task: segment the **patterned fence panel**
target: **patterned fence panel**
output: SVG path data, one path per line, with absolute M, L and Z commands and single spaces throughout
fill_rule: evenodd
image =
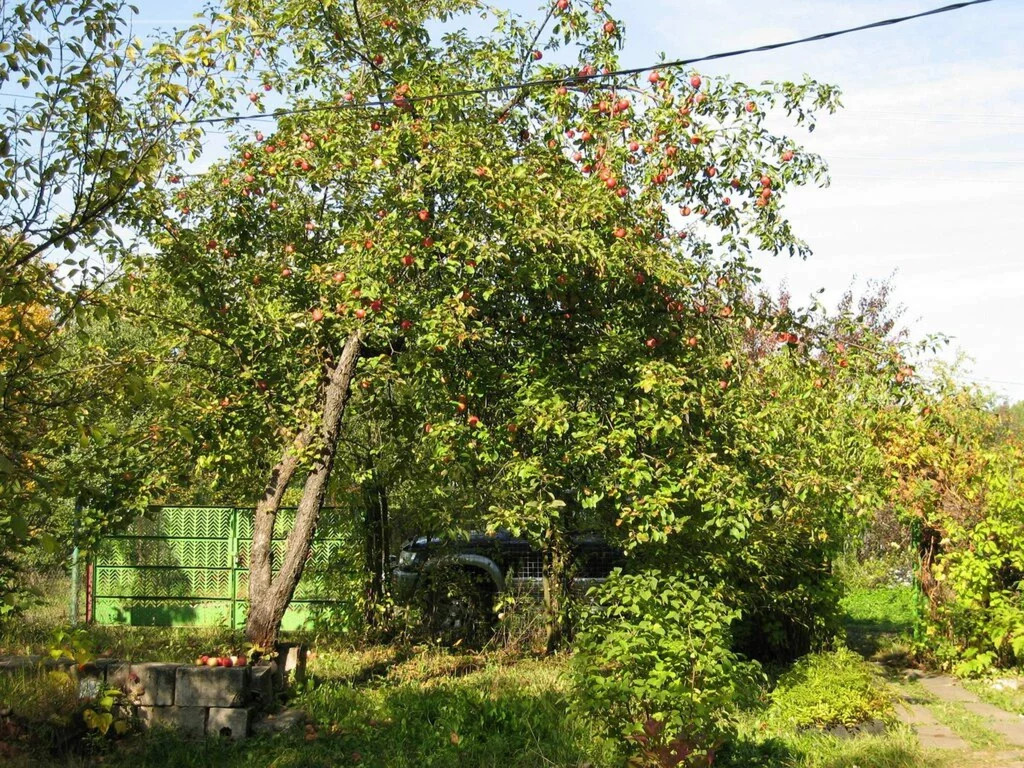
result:
M 97 623 L 162 626 L 222 626 L 236 628 L 244 626 L 247 610 L 248 571 L 252 518 L 252 509 L 229 507 L 155 507 L 123 534 L 107 537 L 98 548 L 94 561 L 92 590 L 93 614 Z M 284 629 L 297 629 L 308 625 L 314 615 L 334 602 L 329 581 L 323 577 L 344 542 L 340 510 L 324 510 L 307 568 L 282 625 Z M 273 546 L 276 563 L 282 559 L 285 544 L 282 533 L 276 532 Z M 293 510 L 282 510 L 276 531 L 289 531 Z

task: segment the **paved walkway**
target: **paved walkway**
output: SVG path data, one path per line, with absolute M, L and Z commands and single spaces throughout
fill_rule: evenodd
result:
M 910 685 L 897 685 L 902 703 L 899 714 L 903 721 L 914 729 L 922 747 L 928 750 L 947 750 L 965 752 L 963 766 L 975 765 L 994 766 L 1001 768 L 1024 768 L 1024 717 L 1007 711 L 983 701 L 954 678 L 942 674 L 910 672 L 906 678 Z M 971 741 L 991 741 L 999 746 L 983 750 L 971 745 Z M 960 723 L 958 731 L 946 724 L 943 720 Z M 945 712 L 946 718 L 936 716 L 936 711 Z M 913 683 L 923 689 L 923 696 Z M 959 718 L 949 718 L 950 712 Z

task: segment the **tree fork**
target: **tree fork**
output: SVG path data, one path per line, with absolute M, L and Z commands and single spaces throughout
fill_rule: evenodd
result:
M 272 545 L 273 528 L 284 493 L 299 464 L 299 452 L 313 442 L 304 430 L 273 469 L 263 498 L 257 507 L 253 530 L 249 591 L 249 610 L 246 633 L 250 641 L 263 648 L 271 648 L 276 642 L 281 622 L 303 572 L 324 500 L 336 453 L 341 424 L 350 393 L 352 380 L 359 361 L 362 340 L 357 332 L 347 339 L 336 366 L 328 369 L 324 391 L 322 418 L 318 440 L 319 452 L 306 476 L 294 523 L 287 539 L 284 557 L 278 575 L 273 578 Z

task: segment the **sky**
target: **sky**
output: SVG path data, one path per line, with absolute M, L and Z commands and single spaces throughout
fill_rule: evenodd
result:
M 769 286 L 786 286 L 797 301 L 822 288 L 825 304 L 833 304 L 849 287 L 861 292 L 871 280 L 890 280 L 895 301 L 904 307 L 903 321 L 914 338 L 945 333 L 952 341 L 940 354 L 949 361 L 966 354 L 970 361 L 962 376 L 1011 401 L 1024 400 L 1024 334 L 1021 316 L 1024 300 L 1024 98 L 1024 1 L 994 0 L 986 4 L 840 38 L 700 65 L 704 75 L 726 74 L 747 82 L 801 79 L 806 74 L 841 87 L 844 110 L 820 121 L 814 134 L 794 133 L 807 148 L 824 156 L 831 169 L 831 187 L 792 191 L 786 207 L 796 230 L 815 252 L 807 261 L 763 255 L 757 261 Z M 621 21 L 627 43 L 622 60 L 624 67 L 655 63 L 660 52 L 673 59 L 761 45 L 932 9 L 950 0 L 728 0 L 605 0 L 606 8 Z M 164 0 L 140 0 L 136 26 L 140 34 L 155 25 L 185 24 L 201 4 L 193 0 L 176 1 L 171 14 Z M 496 4 L 536 17 L 542 0 L 491 0 Z

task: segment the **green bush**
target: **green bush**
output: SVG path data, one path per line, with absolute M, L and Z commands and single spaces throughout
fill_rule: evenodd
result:
M 757 666 L 742 662 L 730 649 L 730 625 L 736 613 L 725 606 L 718 591 L 701 580 L 686 580 L 653 570 L 630 576 L 617 571 L 597 592 L 595 608 L 584 615 L 572 669 L 576 710 L 593 720 L 606 737 L 624 737 L 631 750 L 640 752 L 641 764 L 660 766 L 707 766 L 734 730 L 735 696 L 740 685 L 749 681 Z
M 985 518 L 972 527 L 951 526 L 945 554 L 938 559 L 934 577 L 944 586 L 938 593 L 941 598 L 932 614 L 927 636 L 933 651 L 941 663 L 954 667 L 958 674 L 967 676 L 980 674 L 994 667 L 1004 668 L 1024 663 L 1024 599 L 1021 588 L 1024 583 L 1024 502 L 1011 470 L 1004 474 L 993 472 L 990 477 Z
M 814 727 L 853 726 L 876 719 L 889 719 L 893 712 L 893 696 L 887 687 L 876 678 L 860 656 L 846 648 L 840 648 L 835 651 L 809 654 L 800 660 L 787 672 L 781 676 L 775 689 L 771 694 L 770 717 L 782 726 L 797 728 Z

